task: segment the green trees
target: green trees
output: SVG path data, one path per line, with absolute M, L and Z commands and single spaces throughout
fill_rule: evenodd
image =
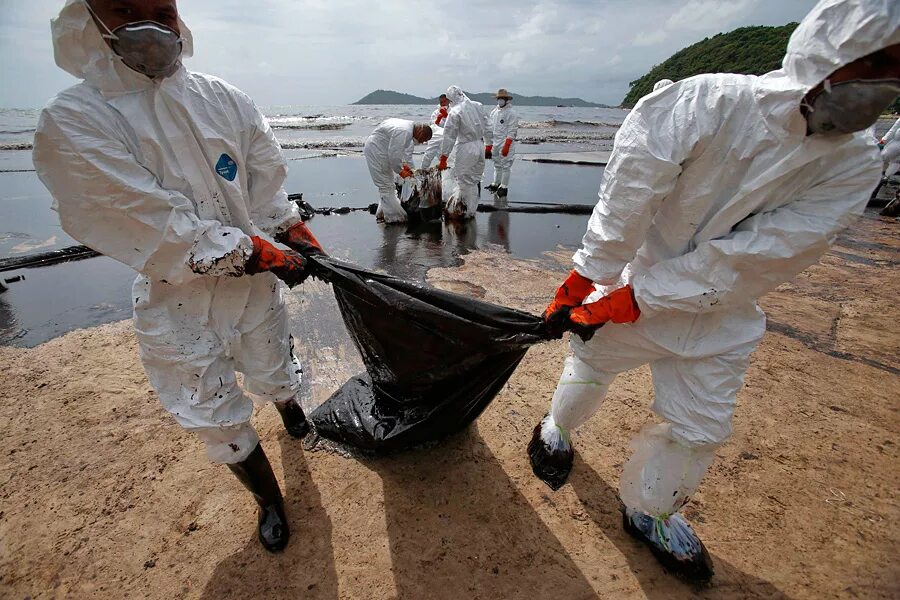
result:
M 789 37 L 798 24 L 794 22 L 779 27 L 763 26 L 744 27 L 708 38 L 681 50 L 659 65 L 653 67 L 646 75 L 630 83 L 631 88 L 622 103 L 626 107 L 631 107 L 643 96 L 650 92 L 654 83 L 666 77 L 675 81 L 703 73 L 720 73 L 724 72 L 759 75 L 780 68 Z

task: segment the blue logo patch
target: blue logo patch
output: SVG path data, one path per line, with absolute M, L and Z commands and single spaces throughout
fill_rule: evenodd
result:
M 227 154 L 223 153 L 220 157 L 215 167 L 218 174 L 225 179 L 232 182 L 235 178 L 237 173 L 237 166 L 234 160 Z

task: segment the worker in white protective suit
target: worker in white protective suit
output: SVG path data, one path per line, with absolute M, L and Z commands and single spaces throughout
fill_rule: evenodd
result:
M 192 34 L 178 16 L 175 0 L 148 0 L 138 3 L 113 0 L 68 0 L 51 26 L 56 64 L 82 81 L 57 95 L 42 112 L 35 136 L 33 158 L 37 173 L 52 195 L 63 228 L 70 236 L 139 272 L 133 288 L 135 327 L 144 368 L 163 405 L 185 429 L 198 433 L 212 462 L 226 463 L 259 503 L 259 538 L 268 551 L 278 551 L 288 543 L 289 531 L 279 487 L 250 419 L 254 406 L 248 394 L 275 403 L 291 436 L 302 437 L 309 429 L 298 399 L 302 369 L 293 355 L 281 281 L 295 286 L 308 275 L 304 256 L 273 241 L 302 250 L 320 249 L 282 188 L 287 169 L 278 144 L 264 117 L 245 94 L 217 78 L 185 70 L 180 61 L 192 54 Z M 236 383 L 235 371 L 243 372 L 245 392 Z
M 656 91 L 660 89 L 664 88 L 675 83 L 670 79 L 665 78 L 656 82 L 653 87 L 651 91 Z
M 456 157 L 453 172 L 453 188 L 444 211 L 449 219 L 466 219 L 474 217 L 477 209 L 479 194 L 478 188 L 484 169 L 484 149 L 482 144 L 490 143 L 487 134 L 487 124 L 482 105 L 469 99 L 457 85 L 451 85 L 446 92 L 451 108 L 445 123 L 438 167 L 441 171 L 447 169 L 449 156 L 455 147 Z
M 884 174 L 887 178 L 900 171 L 900 119 L 898 119 L 885 135 L 881 138 L 880 143 Z
M 413 175 L 414 165 L 412 156 L 415 143 L 425 143 L 431 139 L 432 130 L 429 124 L 414 122 L 402 119 L 390 118 L 379 124 L 365 142 L 364 153 L 371 177 L 381 196 L 376 213 L 376 220 L 388 223 L 399 223 L 407 221 L 407 216 L 400 202 L 394 180 L 395 174 L 405 180 Z
M 864 132 L 900 92 L 900 4 L 892 0 L 822 0 L 792 34 L 782 69 L 759 76 L 720 74 L 691 77 L 644 97 L 630 112 L 618 133 L 583 243 L 573 257 L 574 269 L 544 314 L 551 331 L 571 330 L 572 357 L 567 359 L 548 414 L 536 428 L 528 449 L 534 472 L 555 489 L 566 481 L 573 459 L 572 433 L 599 409 L 616 374 L 650 363 L 655 392 L 652 410 L 666 422 L 645 428 L 633 441 L 634 453 L 623 469 L 620 485 L 626 530 L 646 543 L 667 568 L 693 580 L 708 580 L 713 566 L 703 545 L 679 511 L 696 490 L 717 449 L 732 433 L 732 416 L 750 356 L 765 332 L 765 317 L 756 300 L 816 262 L 840 233 L 863 211 L 881 172 L 877 148 Z
M 439 97 L 439 106 L 432 114 L 431 119 L 433 124 L 439 127 L 443 128 L 446 120 L 449 114 L 449 106 L 450 102 L 446 94 L 441 94 Z
M 503 198 L 508 195 L 508 186 L 511 168 L 515 159 L 515 144 L 519 123 L 519 117 L 512 105 L 512 97 L 506 89 L 501 88 L 495 95 L 498 104 L 492 111 L 488 119 L 488 130 L 487 135 L 489 139 L 485 147 L 485 159 L 493 159 L 494 173 L 493 183 L 486 187 L 490 191 L 496 193 L 498 197 Z M 498 144 L 498 150 L 494 152 L 494 144 Z

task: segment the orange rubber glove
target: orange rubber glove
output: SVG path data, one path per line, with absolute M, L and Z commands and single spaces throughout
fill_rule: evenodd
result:
M 399 173 L 399 176 L 404 179 L 409 177 L 413 175 L 413 171 L 408 164 L 403 164 L 403 165 Z
M 492 159 L 492 151 L 493 145 L 486 145 L 485 150 L 485 159 Z
M 581 305 L 585 298 L 594 291 L 593 282 L 581 275 L 573 269 L 567 278 L 557 291 L 553 300 L 544 311 L 543 319 L 547 326 L 550 333 L 556 337 L 562 337 L 563 332 L 569 327 L 569 314 L 572 309 Z
M 314 255 L 316 254 L 327 255 L 323 248 L 304 222 L 299 222 L 294 225 L 285 231 L 277 235 L 275 239 L 279 242 L 304 255 Z
M 446 107 L 441 107 L 438 116 L 435 121 L 434 124 L 439 126 L 441 122 L 442 121 L 447 118 L 448 114 L 448 111 Z
M 570 327 L 572 331 L 580 336 L 586 342 L 594 335 L 595 331 L 611 320 L 614 323 L 633 323 L 638 319 L 641 313 L 634 296 L 633 290 L 630 284 L 617 289 L 595 302 L 584 304 L 572 309 L 569 314 Z
M 446 155 L 442 155 L 439 157 L 438 170 L 441 171 L 446 170 L 448 167 L 447 162 L 448 158 Z
M 504 157 L 508 156 L 509 151 L 513 141 L 511 138 L 506 138 L 503 147 L 501 151 L 501 155 Z
M 245 266 L 245 273 L 252 275 L 267 271 L 272 273 L 291 287 L 298 285 L 304 281 L 309 275 L 306 259 L 298 253 L 291 250 L 283 251 L 267 241 L 257 236 L 250 236 L 253 243 L 253 252 Z

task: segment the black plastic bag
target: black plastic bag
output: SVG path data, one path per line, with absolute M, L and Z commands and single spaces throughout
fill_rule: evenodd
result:
M 317 256 L 309 258 L 316 276 L 331 283 L 346 325 L 361 355 L 367 372 L 351 379 L 311 414 L 311 421 L 321 436 L 366 450 L 391 450 L 404 448 L 439 439 L 460 430 L 475 420 L 503 387 L 531 345 L 550 339 L 539 317 L 382 274 L 374 273 L 327 257 Z

